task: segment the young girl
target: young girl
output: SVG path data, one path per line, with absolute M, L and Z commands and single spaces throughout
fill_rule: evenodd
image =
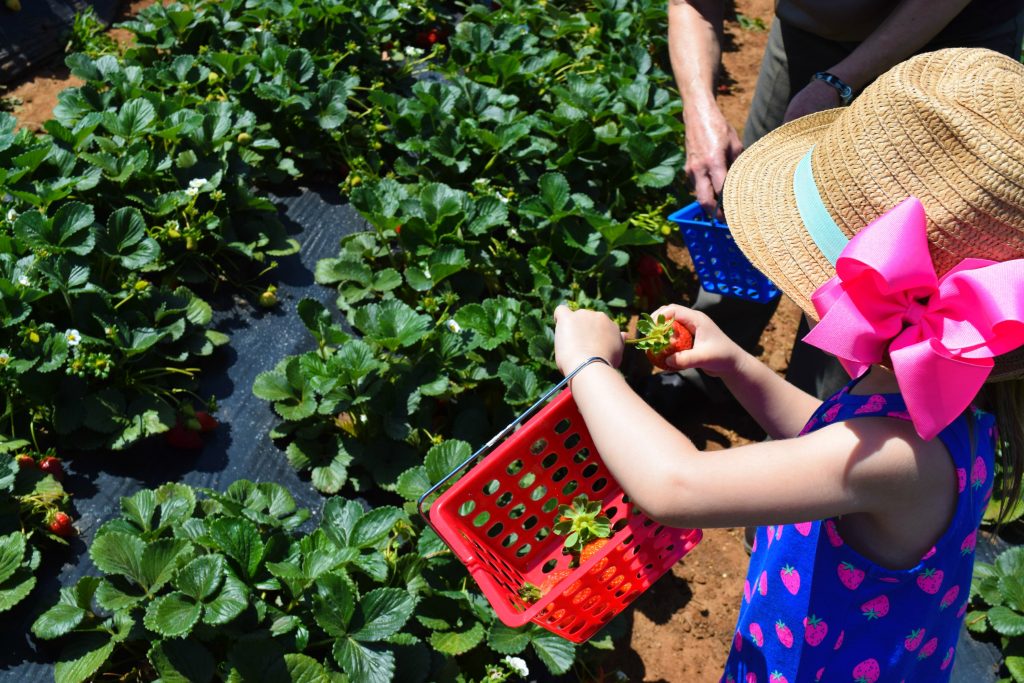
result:
M 749 683 L 821 681 L 947 681 L 968 599 L 977 529 L 992 492 L 996 439 L 1002 438 L 1003 500 L 1018 496 L 1022 469 L 1021 378 L 1024 374 L 1024 315 L 1024 65 L 984 50 L 945 50 L 916 57 L 885 74 L 849 107 L 801 118 L 762 139 L 739 158 L 726 180 L 725 209 L 733 235 L 750 260 L 819 323 L 805 340 L 838 356 L 855 379 L 824 403 L 792 386 L 728 339 L 708 317 L 679 305 L 665 306 L 654 313 L 677 319 L 693 332 L 694 346 L 669 358 L 675 368 L 699 367 L 719 377 L 772 438 L 760 443 L 704 454 L 635 395 L 616 370 L 624 343 L 617 326 L 602 313 L 556 310 L 556 361 L 565 374 L 594 358 L 572 381 L 573 395 L 604 460 L 630 497 L 659 523 L 683 527 L 758 526 L 734 639 L 722 680 Z

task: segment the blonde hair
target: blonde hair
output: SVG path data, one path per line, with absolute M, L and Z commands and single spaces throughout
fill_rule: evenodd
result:
M 1024 473 L 1024 379 L 986 383 L 981 393 L 987 408 L 995 414 L 998 428 L 997 461 L 1001 469 L 1001 474 L 996 483 L 992 495 L 1000 501 L 1000 507 L 996 522 L 997 529 L 1003 525 L 1021 498 L 1022 480 Z

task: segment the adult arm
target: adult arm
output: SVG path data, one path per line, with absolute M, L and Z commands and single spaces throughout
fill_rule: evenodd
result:
M 714 85 L 720 64 L 721 52 L 720 38 L 723 24 L 723 0 L 668 0 L 668 35 L 669 55 L 677 87 L 682 98 L 686 151 L 686 172 L 700 204 L 710 216 L 718 212 L 717 199 L 721 192 L 727 170 L 743 148 L 737 133 L 727 122 L 715 100 Z
M 854 91 L 859 91 L 879 75 L 917 52 L 941 31 L 969 4 L 970 0 L 902 0 L 876 29 L 845 58 L 838 63 L 822 69 L 833 74 L 852 87 Z M 786 122 L 804 115 L 840 106 L 839 94 L 835 89 L 819 80 L 813 80 L 794 96 L 785 115 Z

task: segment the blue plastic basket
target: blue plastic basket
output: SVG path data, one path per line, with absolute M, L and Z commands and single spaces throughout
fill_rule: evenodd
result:
M 715 220 L 709 220 L 698 203 L 694 202 L 670 215 L 668 219 L 679 225 L 680 231 L 689 251 L 702 287 L 707 291 L 753 301 L 768 302 L 779 296 L 779 291 L 774 284 L 751 264 L 736 245 L 726 224 Z

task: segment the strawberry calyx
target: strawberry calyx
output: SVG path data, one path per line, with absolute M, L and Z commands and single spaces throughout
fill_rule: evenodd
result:
M 643 314 L 637 324 L 638 337 L 626 340 L 626 344 L 632 344 L 645 351 L 648 358 L 655 366 L 664 369 L 670 369 L 666 364 L 667 356 L 692 348 L 693 344 L 693 335 L 680 321 L 673 319 L 668 319 L 663 315 L 659 315 L 656 320 L 648 314 Z
M 602 501 L 590 501 L 586 495 L 579 495 L 574 498 L 571 504 L 559 506 L 553 528 L 554 533 L 565 536 L 564 546 L 565 550 L 579 558 L 588 544 L 597 539 L 608 538 L 611 534 L 611 523 L 608 517 L 602 513 Z

